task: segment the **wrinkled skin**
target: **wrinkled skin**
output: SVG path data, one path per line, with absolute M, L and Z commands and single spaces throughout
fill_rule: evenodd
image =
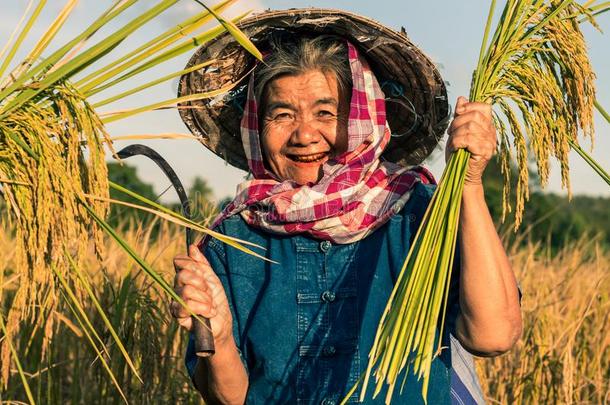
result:
M 470 159 L 465 181 L 465 184 L 478 185 L 482 184 L 482 179 L 483 173 L 487 165 L 496 152 L 497 146 L 497 137 L 495 127 L 493 123 L 491 106 L 489 104 L 474 102 L 469 102 L 463 97 L 459 97 L 457 101 L 455 117 L 448 130 L 450 136 L 447 143 L 446 154 L 446 160 L 448 160 L 451 154 L 457 149 L 463 148 L 468 150 L 472 154 Z
M 266 98 L 261 139 L 262 147 L 267 166 L 280 180 L 291 180 L 301 185 L 317 183 L 322 175 L 322 165 L 328 160 L 347 150 L 347 107 L 350 101 L 340 96 L 337 80 L 333 74 L 319 71 L 311 71 L 297 76 L 282 76 L 270 82 L 266 90 Z

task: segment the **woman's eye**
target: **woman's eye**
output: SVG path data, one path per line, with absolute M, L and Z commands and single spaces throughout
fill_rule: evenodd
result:
M 317 115 L 320 117 L 333 117 L 336 115 L 333 112 L 325 110 L 322 110 L 317 113 Z
M 291 114 L 287 112 L 283 112 L 281 113 L 275 114 L 273 118 L 275 120 L 287 120 L 291 119 Z

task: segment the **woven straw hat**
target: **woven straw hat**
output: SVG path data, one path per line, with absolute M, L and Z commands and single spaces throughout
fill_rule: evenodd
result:
M 419 164 L 432 152 L 446 129 L 449 119 L 449 108 L 445 84 L 434 64 L 414 45 L 410 42 L 405 32 L 398 33 L 370 19 L 340 10 L 307 8 L 264 12 L 243 20 L 237 25 L 259 49 L 264 50 L 266 38 L 276 30 L 304 33 L 330 34 L 346 38 L 365 55 L 386 96 L 387 117 L 393 136 L 382 157 L 404 166 Z M 215 90 L 239 81 L 231 91 L 211 99 L 204 99 L 181 104 L 180 113 L 183 120 L 194 135 L 201 137 L 201 141 L 211 150 L 232 165 L 247 171 L 248 167 L 240 137 L 240 122 L 246 95 L 247 77 L 256 62 L 255 58 L 240 46 L 229 33 L 224 33 L 197 50 L 188 63 L 187 68 L 212 59 L 218 60 L 214 65 L 185 74 L 180 81 L 178 93 L 182 96 Z

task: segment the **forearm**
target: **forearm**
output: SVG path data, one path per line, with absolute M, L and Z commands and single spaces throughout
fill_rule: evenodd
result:
M 495 355 L 510 349 L 521 334 L 521 320 L 517 284 L 508 259 L 486 205 L 482 185 L 466 185 L 464 189 L 460 218 L 460 236 L 461 262 L 460 285 L 460 303 L 461 313 L 457 321 L 457 334 L 463 345 L 475 353 L 482 355 Z
M 228 339 L 231 341 L 224 344 L 216 344 L 216 352 L 213 356 L 206 358 L 199 358 L 197 364 L 194 377 L 194 381 L 196 386 L 208 404 L 244 404 L 248 387 L 248 377 L 236 347 L 233 339 Z

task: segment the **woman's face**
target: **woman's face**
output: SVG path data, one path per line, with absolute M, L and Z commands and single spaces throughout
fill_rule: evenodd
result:
M 267 86 L 261 141 L 264 155 L 268 166 L 280 180 L 292 180 L 301 185 L 318 182 L 322 176 L 322 165 L 329 159 L 347 150 L 347 119 L 349 108 L 349 102 L 346 95 L 340 95 L 338 83 L 334 74 L 314 70 L 302 74 L 281 76 L 269 82 Z

